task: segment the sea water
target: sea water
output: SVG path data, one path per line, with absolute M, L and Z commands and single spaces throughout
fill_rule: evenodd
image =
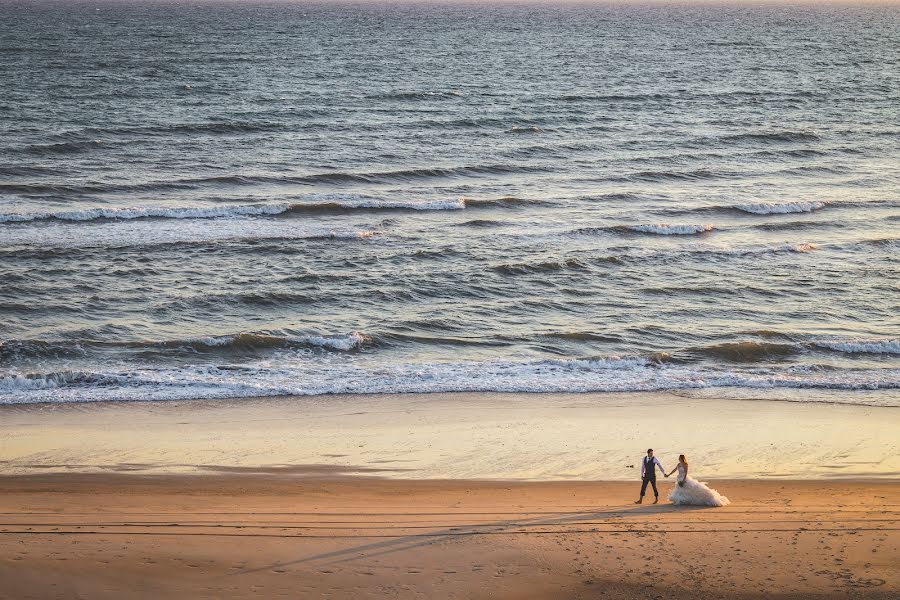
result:
M 129 3 L 81 2 L 4 2 L 0 13 L 0 403 L 231 397 L 352 392 L 729 390 L 740 396 L 756 390 L 838 390 L 843 401 L 900 406 L 900 7 L 732 6 Z

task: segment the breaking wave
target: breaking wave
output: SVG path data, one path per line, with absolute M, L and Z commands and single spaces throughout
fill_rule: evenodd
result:
M 118 341 L 108 341 L 100 339 L 86 339 L 75 341 L 15 340 L 0 341 L 0 361 L 10 361 L 32 358 L 61 358 L 86 355 L 91 352 L 106 351 L 169 354 L 176 351 L 191 354 L 206 352 L 223 353 L 223 352 L 303 347 L 345 352 L 361 349 L 374 343 L 373 338 L 360 332 L 337 335 L 310 334 L 283 332 L 242 332 L 234 334 L 172 340 Z
M 729 248 L 725 247 L 712 248 L 700 252 L 710 252 L 735 256 L 743 256 L 786 253 L 807 253 L 812 252 L 818 249 L 817 245 L 813 243 L 786 243 L 771 245 Z
M 311 241 L 342 240 L 346 241 L 368 239 L 380 233 L 377 229 L 333 228 L 317 224 L 298 224 L 289 220 L 276 220 L 263 222 L 253 219 L 221 219 L 200 221 L 188 220 L 176 220 L 164 227 L 155 222 L 142 220 L 102 221 L 87 227 L 78 223 L 62 222 L 50 227 L 36 227 L 0 228 L 0 253 L 26 251 L 30 248 L 39 248 L 41 253 L 62 249 L 117 248 L 139 248 L 193 246 L 215 243 L 246 243 L 264 240 L 306 240 Z
M 73 221 L 114 220 L 127 220 L 157 218 L 186 219 L 206 219 L 248 216 L 271 216 L 287 214 L 324 213 L 337 213 L 354 210 L 450 210 L 465 209 L 465 204 L 463 200 L 448 201 L 414 202 L 393 201 L 362 197 L 361 198 L 290 204 L 267 204 L 236 206 L 190 207 L 164 207 L 152 206 L 129 208 L 98 208 L 70 211 L 35 213 L 14 213 L 0 214 L 0 222 L 22 222 L 46 220 Z
M 900 339 L 877 340 L 859 339 L 853 340 L 818 340 L 814 342 L 815 346 L 826 349 L 840 352 L 849 353 L 882 354 L 900 354 Z
M 711 224 L 648 224 L 646 225 L 632 225 L 618 226 L 611 228 L 613 231 L 665 235 L 692 235 L 706 233 L 714 230 L 716 228 Z
M 373 198 L 360 198 L 349 200 L 337 200 L 329 202 L 316 202 L 290 205 L 284 212 L 297 214 L 310 213 L 336 213 L 356 210 L 389 211 L 424 211 L 461 210 L 467 208 L 464 199 L 413 202 L 386 200 Z
M 369 367 L 314 360 L 277 363 L 269 362 L 236 367 L 201 365 L 151 369 L 69 370 L 21 373 L 0 378 L 0 404 L 47 402 L 71 402 L 258 397 L 284 395 L 472 392 L 568 393 L 653 391 L 716 388 L 863 390 L 900 390 L 900 369 L 815 369 L 781 366 L 739 371 L 728 368 L 708 368 L 662 362 L 652 357 L 628 356 L 606 356 L 589 358 L 518 361 L 505 360 L 440 363 L 400 363 Z M 841 401 L 865 404 L 873 402 L 871 396 L 844 396 Z M 897 402 L 888 397 L 877 402 Z
M 511 128 L 506 131 L 506 133 L 517 134 L 531 134 L 542 133 L 544 130 L 539 127 L 535 126 L 517 126 Z
M 515 208 L 529 206 L 539 206 L 548 204 L 546 201 L 533 199 L 529 199 L 511 196 L 506 196 L 498 198 L 483 198 L 479 199 L 467 198 L 463 198 L 462 200 L 467 208 L 490 208 L 494 207 L 503 208 Z
M 310 346 L 339 351 L 352 351 L 372 342 L 371 338 L 359 332 L 353 332 L 347 335 L 333 336 L 311 335 L 276 335 L 253 333 L 243 333 L 231 335 L 209 337 L 196 340 L 189 340 L 189 344 L 200 344 L 212 348 L 241 348 L 303 346 Z M 174 343 L 168 341 L 169 346 Z
M 759 215 L 778 214 L 806 213 L 815 211 L 826 207 L 826 203 L 818 201 L 811 201 L 809 202 L 769 203 L 760 203 L 740 204 L 733 207 L 740 211 Z
M 509 197 L 490 199 L 477 199 L 461 198 L 450 200 L 416 201 L 395 200 L 365 196 L 330 195 L 305 202 L 289 203 L 193 207 L 143 206 L 125 208 L 98 207 L 71 211 L 13 213 L 0 213 L 0 223 L 25 223 L 35 221 L 63 221 L 82 222 L 108 220 L 169 219 L 211 219 L 235 217 L 270 216 L 297 214 L 338 214 L 355 211 L 427 211 L 460 210 L 468 208 L 510 208 L 542 203 L 540 201 Z
M 290 205 L 247 205 L 245 206 L 182 207 L 151 206 L 127 208 L 95 208 L 72 211 L 21 213 L 0 214 L 0 223 L 4 222 L 9 223 L 50 220 L 69 221 L 116 220 L 128 220 L 150 218 L 201 219 L 242 216 L 278 215 L 290 209 Z

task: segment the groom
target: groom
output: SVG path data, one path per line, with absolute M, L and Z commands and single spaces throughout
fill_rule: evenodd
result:
M 668 475 L 658 459 L 654 457 L 654 453 L 652 449 L 647 449 L 647 456 L 642 459 L 641 468 L 641 474 L 642 484 L 640 493 L 640 497 L 634 504 L 641 504 L 649 482 L 652 486 L 655 496 L 654 504 L 658 503 L 659 495 L 656 484 L 656 468 L 658 467 L 663 473 L 666 478 Z

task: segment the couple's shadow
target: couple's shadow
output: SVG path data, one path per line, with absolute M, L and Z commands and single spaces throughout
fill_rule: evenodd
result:
M 603 510 L 558 513 L 554 516 L 542 516 L 520 519 L 513 519 L 484 523 L 455 524 L 447 527 L 437 527 L 435 531 L 402 535 L 359 536 L 364 537 L 387 537 L 387 539 L 351 546 L 339 550 L 317 554 L 292 561 L 279 563 L 260 568 L 241 571 L 237 575 L 321 561 L 332 564 L 349 562 L 363 557 L 366 559 L 425 546 L 462 537 L 492 535 L 538 535 L 574 533 L 593 533 L 619 535 L 649 531 L 648 527 L 640 527 L 641 523 L 634 523 L 638 527 L 616 531 L 599 531 L 587 527 L 607 524 L 618 519 L 644 515 L 658 515 L 702 511 L 711 508 L 706 506 L 678 505 L 667 503 L 634 505 Z M 553 531 L 540 530 L 539 527 L 570 526 L 584 524 L 585 529 Z M 390 525 L 384 529 L 390 530 Z
M 701 511 L 713 508 L 708 506 L 694 505 L 678 505 L 670 503 L 659 503 L 655 504 L 651 503 L 636 504 L 623 508 L 612 508 L 608 510 L 601 510 L 588 512 L 570 513 L 558 519 L 559 523 L 554 522 L 549 520 L 543 524 L 555 524 L 581 521 L 586 522 L 597 519 L 606 519 L 621 518 L 638 515 L 653 515 Z

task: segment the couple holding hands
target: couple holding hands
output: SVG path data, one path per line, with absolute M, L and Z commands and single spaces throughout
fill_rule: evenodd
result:
M 668 495 L 669 501 L 676 505 L 718 506 L 725 506 L 730 503 L 727 497 L 723 496 L 703 483 L 688 476 L 688 463 L 684 454 L 679 455 L 679 461 L 676 468 L 667 473 L 658 459 L 654 455 L 653 449 L 648 449 L 647 454 L 641 461 L 641 474 L 642 484 L 639 498 L 634 504 L 642 504 L 649 483 L 652 487 L 655 497 L 654 504 L 659 502 L 659 494 L 656 483 L 656 471 L 657 467 L 667 478 L 673 473 L 678 472 L 676 480 L 677 484 Z

